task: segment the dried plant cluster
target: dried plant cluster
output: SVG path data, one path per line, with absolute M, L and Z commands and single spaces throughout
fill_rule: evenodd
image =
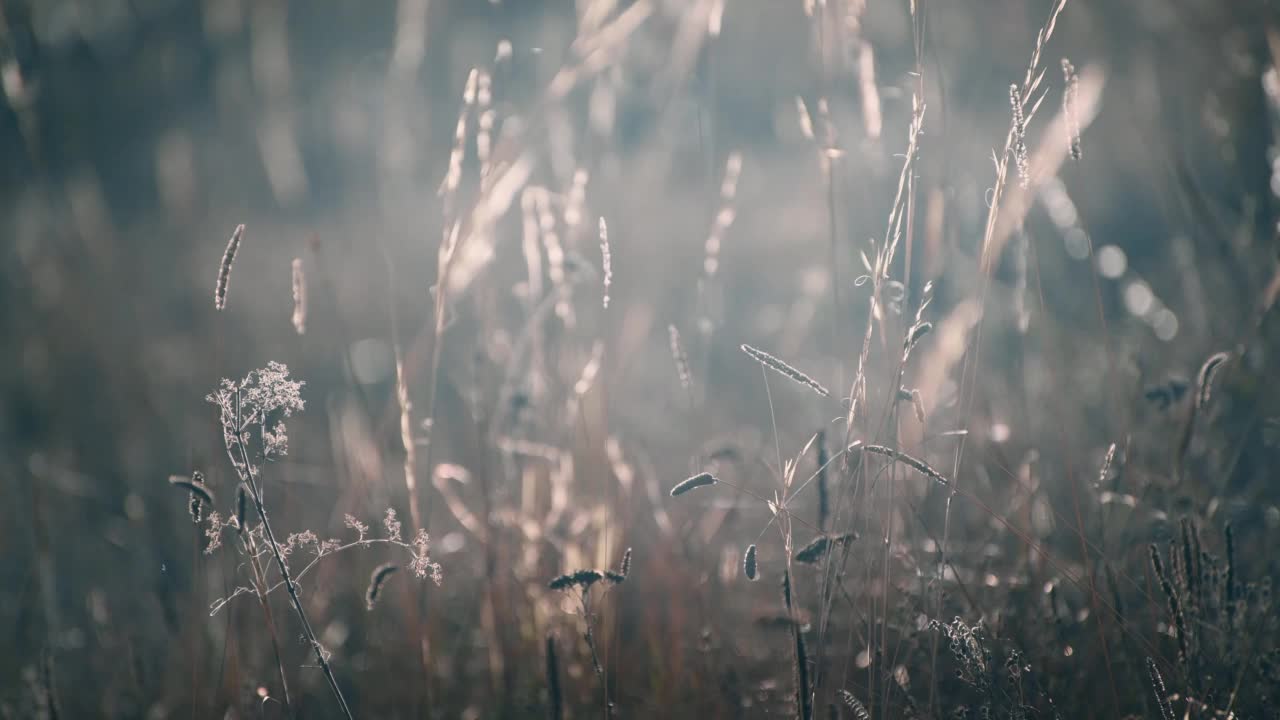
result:
M 10 462 L 9 423 L 0 417 L 0 470 L 32 477 L 16 494 L 19 570 L 0 586 L 0 619 L 13 615 L 12 685 L 0 683 L 0 718 L 33 717 L 898 718 L 1259 718 L 1276 716 L 1280 692 L 1280 617 L 1272 594 L 1280 500 L 1270 472 L 1280 452 L 1280 255 L 1280 21 L 1185 0 L 1134 13 L 1097 0 L 1002 4 L 846 0 L 532 3 L 399 0 L 377 33 L 339 11 L 323 22 L 299 3 L 203 3 L 200 20 L 225 54 L 211 63 L 218 120 L 250 126 L 258 164 L 234 163 L 244 182 L 269 185 L 272 212 L 240 199 L 234 216 L 192 211 L 204 184 L 169 182 L 206 155 L 175 129 L 153 159 L 163 197 L 186 191 L 183 226 L 217 222 L 189 280 L 191 342 L 175 340 L 183 323 L 152 323 L 123 275 L 112 275 L 102 302 L 25 235 L 14 246 L 35 305 L 49 318 L 56 290 L 128 319 L 103 333 L 85 316 L 18 353 L 24 379 L 82 335 L 131 349 L 128 361 L 103 362 L 100 404 L 74 376 L 75 412 L 46 425 L 75 431 Z M 117 273 L 102 205 L 85 170 L 65 181 L 80 265 Z M 1209 76 L 1155 82 L 1169 71 L 1154 46 L 1202 49 L 1111 27 L 1122 20 L 1165 33 L 1215 16 Z M 0 5 L 0 88 L 25 138 L 35 138 L 28 68 L 8 5 Z M 290 65 L 316 23 L 384 45 L 338 70 Z M 351 216 L 320 202 L 349 172 L 361 184 Z M 73 472 L 76 443 L 112 438 L 110 460 Z M 1194 80 L 1211 90 L 1181 113 L 1158 112 Z M 68 570 L 77 554 L 106 559 L 94 570 Z M 1147 179 L 1140 203 L 1115 189 Z M 320 152 L 309 146 L 331 124 L 336 138 Z M 204 66 L 178 53 L 166 72 Z

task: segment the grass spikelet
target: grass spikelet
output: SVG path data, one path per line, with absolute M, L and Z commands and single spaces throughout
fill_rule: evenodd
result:
M 246 524 L 246 517 L 248 502 L 248 489 L 242 482 L 237 488 L 236 505 L 236 518 L 238 531 L 243 534 Z
M 1013 149 L 1015 162 L 1018 173 L 1020 187 L 1027 188 L 1030 183 L 1030 173 L 1028 149 L 1026 139 L 1026 120 L 1023 107 L 1024 99 L 1018 85 L 1011 83 L 1009 93 L 1013 116 Z
M 202 502 L 212 505 L 214 501 L 214 497 L 212 491 L 204 484 L 202 472 L 197 471 L 192 474 L 191 478 L 187 478 L 182 476 L 170 476 L 169 483 L 174 486 L 188 491 L 192 495 L 197 497 Z
M 1155 696 L 1160 712 L 1161 720 L 1174 720 L 1174 716 L 1168 700 L 1168 694 L 1162 677 L 1156 664 L 1152 658 L 1146 657 L 1146 665 L 1149 676 L 1151 690 Z
M 870 720 L 870 716 L 866 708 L 857 697 L 847 690 L 841 689 L 836 692 L 841 701 L 851 712 L 856 720 Z
M 1203 408 L 1211 398 L 1213 382 L 1222 365 L 1230 358 L 1230 354 L 1226 352 L 1218 352 L 1208 358 L 1202 366 L 1197 376 L 1195 403 L 1197 410 Z
M 228 285 L 232 267 L 245 231 L 245 225 L 239 224 L 235 229 L 224 252 L 215 284 L 215 309 L 220 311 L 224 309 L 226 304 Z
M 684 349 L 679 331 L 674 324 L 668 324 L 670 348 L 681 386 L 687 393 L 691 387 L 691 373 L 687 354 Z
M 829 551 L 841 545 L 856 539 L 856 534 L 846 533 L 841 535 L 831 536 L 820 536 L 795 553 L 794 558 L 797 562 L 805 564 L 815 564 Z
M 611 256 L 608 234 L 607 222 L 602 216 L 599 220 L 599 235 L 602 260 L 603 282 L 603 290 L 602 305 L 604 309 L 608 309 L 610 298 L 609 292 L 612 281 Z
M 735 219 L 734 201 L 742 165 L 742 154 L 735 150 L 728 155 L 720 191 L 720 206 L 705 244 L 704 272 L 707 278 L 714 278 L 719 266 L 719 253 L 724 238 Z
M 382 588 L 391 575 L 398 571 L 399 567 L 392 563 L 384 563 L 373 570 L 366 593 L 366 609 L 372 611 L 380 595 Z
M 807 387 L 824 397 L 830 397 L 829 391 L 814 379 L 783 361 L 766 352 L 743 343 L 740 347 L 742 351 L 765 367 L 774 371 L 788 378 L 797 383 Z
M 1156 544 L 1152 543 L 1149 547 L 1149 551 L 1152 565 L 1162 590 L 1166 596 L 1169 608 L 1177 635 L 1179 654 L 1179 658 L 1185 668 L 1189 667 L 1189 653 L 1187 633 L 1185 620 L 1177 592 L 1163 563 Z
M 847 453 L 853 455 L 860 451 L 870 452 L 888 457 L 905 464 L 932 479 L 942 485 L 949 486 L 951 482 L 944 476 L 925 462 L 908 454 L 895 449 L 879 445 L 867 445 L 856 443 L 848 448 Z
M 913 349 L 918 342 L 925 336 L 931 332 L 933 328 L 933 324 L 927 321 L 923 321 L 914 324 L 908 333 L 904 343 L 904 349 L 909 350 Z
M 1078 98 L 1079 92 L 1079 76 L 1074 66 L 1069 59 L 1063 58 L 1061 62 L 1064 78 L 1063 107 L 1063 113 L 1070 155 L 1073 160 L 1079 161 L 1082 157 L 1082 150 L 1081 131 L 1079 123 Z
M 292 263 L 292 288 L 293 306 L 292 323 L 298 335 L 305 334 L 307 310 L 307 286 L 301 258 L 293 258 Z
M 1105 483 L 1108 477 L 1114 458 L 1116 450 L 1116 443 L 1111 443 L 1105 456 L 1098 476 L 1095 485 L 1095 490 L 1101 488 Z
M 628 547 L 624 552 L 617 572 L 624 579 L 629 576 L 629 572 L 631 568 L 632 554 L 632 548 Z
M 756 544 L 750 544 L 747 548 L 744 554 L 743 565 L 744 573 L 748 580 L 753 581 L 758 580 L 757 549 Z
M 679 483 L 670 490 L 670 497 L 676 497 L 694 489 L 718 483 L 718 479 L 708 472 L 702 472 Z

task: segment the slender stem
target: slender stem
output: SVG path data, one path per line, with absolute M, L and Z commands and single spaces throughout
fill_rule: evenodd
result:
M 269 590 L 266 585 L 265 576 L 256 552 L 256 544 L 251 534 L 247 534 L 246 538 L 249 545 L 249 554 L 251 565 L 255 578 L 254 588 L 264 613 L 275 659 L 281 682 L 286 707 L 292 716 L 293 708 L 281 656 L 276 627 L 268 599 Z
M 609 716 L 609 705 L 606 674 L 604 669 L 599 660 L 593 630 L 593 617 L 590 611 L 589 597 L 590 587 L 582 589 L 582 605 L 585 628 L 584 637 L 590 651 L 594 670 L 600 682 L 603 705 L 603 712 L 606 720 Z
M 237 429 L 234 437 L 241 456 L 242 467 L 238 465 L 228 445 L 227 450 L 238 473 L 247 484 L 256 509 L 259 515 L 269 545 L 287 589 L 295 612 L 303 628 L 305 638 L 311 646 L 319 664 L 344 715 L 349 720 L 354 719 L 334 675 L 323 649 L 312 628 L 299 597 L 296 587 L 270 524 L 256 476 L 246 450 L 246 441 L 238 421 L 241 403 L 239 391 L 236 392 Z

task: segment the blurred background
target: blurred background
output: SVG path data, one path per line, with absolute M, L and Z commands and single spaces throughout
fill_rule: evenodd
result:
M 525 717 L 548 712 L 543 638 L 557 637 L 568 715 L 599 713 L 599 693 L 572 604 L 545 582 L 578 567 L 612 567 L 633 546 L 633 578 L 602 600 L 597 621 L 617 715 L 751 717 L 789 713 L 785 634 L 755 622 L 779 611 L 775 581 L 745 586 L 738 567 L 746 544 L 759 541 L 762 566 L 779 570 L 787 555 L 763 504 L 722 489 L 673 502 L 668 486 L 707 467 L 771 497 L 781 456 L 792 457 L 843 408 L 772 376 L 769 391 L 739 343 L 765 348 L 847 397 L 869 315 L 863 261 L 884 238 L 907 148 L 913 94 L 923 92 L 924 114 L 904 233 L 867 374 L 872 397 L 892 398 L 899 336 L 933 280 L 935 333 L 904 382 L 921 388 L 926 421 L 890 432 L 950 474 L 1078 571 L 1108 563 L 1143 582 L 1146 543 L 1175 537 L 1179 516 L 1194 515 L 1208 537 L 1231 518 L 1255 580 L 1270 573 L 1278 500 L 1275 294 L 1280 173 L 1280 8 L 1268 0 L 1069 0 L 1043 52 L 1045 100 L 1028 125 L 1031 150 L 1052 144 L 1068 57 L 1097 103 L 1082 132 L 1082 156 L 1033 181 L 1024 223 L 986 276 L 979 262 L 998 155 L 1010 127 L 1009 83 L 1021 84 L 1050 0 L 634 0 L 0 0 L 0 476 L 8 519 L 0 525 L 0 710 L 17 717 L 287 717 L 257 599 L 245 595 L 211 616 L 211 603 L 247 581 L 232 542 L 211 555 L 168 477 L 203 472 L 225 516 L 237 485 L 208 392 L 274 359 L 304 382 L 305 412 L 289 421 L 290 455 L 265 469 L 276 532 L 341 537 L 347 512 L 378 529 L 388 506 L 409 524 L 396 363 L 400 356 L 417 451 L 417 491 L 443 585 L 397 576 L 383 605 L 365 611 L 364 584 L 387 553 L 359 548 L 322 561 L 304 584 L 305 602 L 357 717 Z M 954 511 L 950 540 L 978 582 L 966 600 L 922 547 L 942 527 L 946 497 L 922 483 L 862 534 L 894 537 L 893 571 L 902 593 L 880 611 L 940 620 L 1015 617 L 1003 632 L 1039 664 L 1058 707 L 1107 718 L 1149 710 L 1141 651 L 1109 646 L 1118 677 L 1105 692 L 1089 593 L 1062 582 L 1054 637 L 1039 639 L 1040 586 L 1055 574 L 973 505 Z M 867 684 L 866 663 L 910 668 L 922 717 L 945 714 L 924 628 L 902 627 L 893 663 L 837 631 L 832 675 Z M 281 593 L 273 601 L 297 716 L 326 718 L 335 710 Z M 1221 349 L 1235 353 L 1201 416 L 1180 476 L 1171 466 L 1200 363 Z M 1076 506 L 1113 442 L 1123 457 L 1127 520 Z M 439 247 L 458 220 L 467 260 L 446 286 L 443 333 L 435 333 Z M 222 312 L 211 297 L 225 245 L 238 223 L 246 226 Z M 1151 613 L 1132 625 L 1173 663 L 1175 645 Z M 308 286 L 304 333 L 292 321 L 295 258 Z M 457 191 L 446 187 L 461 112 L 465 131 Z M 598 219 L 607 220 L 611 279 L 605 308 Z M 672 360 L 671 326 L 680 334 L 689 383 Z M 859 567 L 890 563 L 872 538 Z M 468 468 L 470 481 L 439 477 L 439 462 Z M 714 273 L 705 264 L 717 221 L 722 228 Z M 877 715 L 903 717 L 908 705 L 890 697 Z M 796 506 L 813 516 L 812 490 Z M 826 430 L 838 448 L 844 422 Z M 813 577 L 798 592 L 816 601 Z

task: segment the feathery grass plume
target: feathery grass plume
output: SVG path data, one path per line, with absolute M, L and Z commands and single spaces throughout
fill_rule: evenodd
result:
M 886 446 L 863 444 L 859 441 L 848 447 L 846 452 L 850 457 L 862 451 L 873 453 L 892 458 L 909 466 L 940 484 L 946 486 L 950 486 L 950 481 L 939 472 L 923 461 L 908 454 Z
M 599 571 L 590 569 L 581 569 L 555 578 L 548 583 L 549 589 L 558 590 L 567 590 L 579 586 L 585 590 L 601 580 L 605 579 L 605 575 Z
M 373 570 L 371 574 L 369 584 L 366 593 L 366 609 L 372 611 L 379 597 L 383 586 L 390 576 L 399 570 L 398 566 L 392 563 L 384 563 Z
M 1151 688 L 1160 710 L 1161 720 L 1174 720 L 1174 715 L 1168 699 L 1168 694 L 1162 677 L 1155 662 L 1151 657 L 1147 657 L 1146 662 Z
M 602 216 L 599 220 L 599 235 L 602 260 L 603 282 L 603 295 L 602 302 L 603 308 L 608 309 L 610 298 L 609 292 L 612 281 L 611 256 L 606 219 Z
M 293 258 L 292 263 L 292 288 L 293 306 L 292 323 L 298 335 L 305 334 L 307 310 L 307 292 L 306 281 L 301 258 Z
M 245 225 L 240 223 L 235 229 L 224 252 L 215 284 L 215 309 L 220 311 L 225 309 L 229 279 L 234 261 L 243 237 Z
M 797 383 L 807 387 L 824 397 L 830 397 L 829 391 L 814 379 L 781 360 L 766 352 L 743 343 L 740 347 L 742 351 L 762 365 L 788 378 Z
M 817 562 L 830 550 L 856 539 L 856 533 L 845 533 L 834 536 L 820 536 L 795 553 L 794 558 L 797 562 L 805 564 L 813 564 Z
M 747 547 L 744 556 L 743 563 L 744 573 L 748 580 L 753 581 L 757 580 L 758 576 L 757 553 L 757 548 L 756 544 L 752 544 Z
M 1167 600 L 1177 634 L 1179 653 L 1179 658 L 1184 668 L 1189 670 L 1189 653 L 1187 633 L 1185 620 L 1177 592 L 1163 563 L 1157 546 L 1153 543 L 1148 546 L 1153 569 Z
M 719 267 L 719 254 L 724 237 L 735 219 L 734 200 L 742 165 L 742 156 L 740 152 L 734 151 L 728 155 L 720 192 L 720 206 L 705 244 L 704 272 L 707 278 L 714 277 Z
M 671 353 L 674 361 L 681 386 L 687 393 L 691 387 L 691 373 L 688 358 L 682 343 L 679 331 L 674 324 L 668 324 L 668 330 Z
M 561 720 L 562 716 L 563 700 L 560 682 L 556 649 L 553 635 L 547 634 L 545 642 L 545 660 L 548 689 L 549 720 Z
M 1116 451 L 1116 443 L 1111 443 L 1105 456 L 1098 476 L 1094 486 L 1096 490 L 1101 488 L 1105 483 L 1109 474 L 1114 458 Z
M 242 482 L 237 486 L 236 509 L 236 517 L 238 532 L 243 533 L 246 525 L 246 517 L 248 501 L 248 489 Z
M 718 479 L 710 473 L 702 472 L 679 483 L 670 490 L 670 497 L 676 497 L 697 488 L 714 484 L 718 482 Z
M 1021 90 L 1017 84 L 1011 84 L 1009 92 L 1013 115 L 1013 127 L 1014 157 L 1018 173 L 1020 187 L 1027 188 L 1030 182 L 1028 149 L 1026 139 L 1026 121 L 1024 113 L 1024 101 Z
M 1078 107 L 1079 85 L 1079 77 L 1074 66 L 1069 59 L 1063 57 L 1061 63 L 1064 77 L 1063 112 L 1071 159 L 1079 161 L 1082 157 L 1082 146 Z
M 825 428 L 818 431 L 816 442 L 817 446 L 817 466 L 816 479 L 818 499 L 818 526 L 819 530 L 825 530 L 828 522 L 830 511 L 830 504 L 827 471 L 827 466 L 830 461 L 829 454 L 825 440 Z
M 851 711 L 854 717 L 858 720 L 870 720 L 870 716 L 867 710 L 857 697 L 847 690 L 842 689 L 837 691 L 837 694 L 846 707 Z
M 1199 370 L 1196 387 L 1195 404 L 1197 410 L 1202 408 L 1211 400 L 1212 386 L 1219 368 L 1231 357 L 1229 352 L 1218 352 L 1208 358 Z

